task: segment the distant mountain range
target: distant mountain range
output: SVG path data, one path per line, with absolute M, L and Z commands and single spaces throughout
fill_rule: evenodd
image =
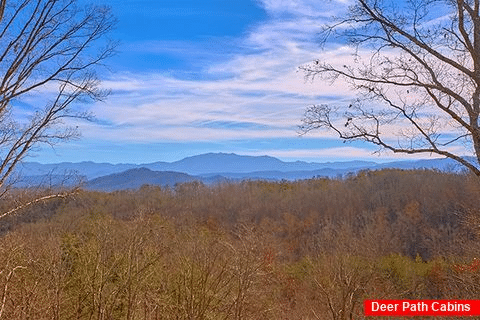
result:
M 326 169 L 342 169 L 347 168 L 370 167 L 378 164 L 374 162 L 364 161 L 334 162 L 320 163 L 299 161 L 293 162 L 285 162 L 273 157 L 267 156 L 244 156 L 235 154 L 217 153 L 208 153 L 185 158 L 181 160 L 173 162 L 159 162 L 139 164 L 119 164 L 84 162 L 76 163 L 66 162 L 54 164 L 42 164 L 35 162 L 25 162 L 20 169 L 23 175 L 35 175 L 58 174 L 75 171 L 88 179 L 92 179 L 110 174 L 119 173 L 130 169 L 145 168 L 155 171 L 169 171 L 186 173 L 190 175 L 214 175 L 220 173 L 247 174 L 252 172 L 273 171 L 287 172 L 290 171 L 308 171 Z
M 52 164 L 42 164 L 35 162 L 26 162 L 19 166 L 17 173 L 24 178 L 16 185 L 25 186 L 38 184 L 53 185 L 58 184 L 65 180 L 65 176 L 73 175 L 77 176 L 75 183 L 80 178 L 85 181 L 85 187 L 92 190 L 111 191 L 125 189 L 135 189 L 145 184 L 165 186 L 173 186 L 178 183 L 196 180 L 208 183 L 229 180 L 256 179 L 279 180 L 283 179 L 290 180 L 307 179 L 315 177 L 335 177 L 365 169 L 376 170 L 386 168 L 415 169 L 425 168 L 446 171 L 457 171 L 463 169 L 451 159 L 438 159 L 407 161 L 399 161 L 379 164 L 371 161 L 330 162 L 322 163 L 298 161 L 292 162 L 285 162 L 271 156 L 244 156 L 235 154 L 217 153 L 208 153 L 182 159 L 174 162 L 158 162 L 142 164 L 119 164 L 84 162 L 75 163 L 67 162 Z

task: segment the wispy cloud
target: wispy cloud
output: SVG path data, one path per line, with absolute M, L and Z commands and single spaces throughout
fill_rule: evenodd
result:
M 297 127 L 307 104 L 317 103 L 323 96 L 311 83 L 305 83 L 301 75 L 292 71 L 289 85 L 278 79 L 266 80 L 259 80 L 256 84 L 244 79 L 233 79 L 218 81 L 206 81 L 180 80 L 161 75 L 127 75 L 114 81 L 105 82 L 105 86 L 110 86 L 114 93 L 107 102 L 95 105 L 94 111 L 98 118 L 106 120 L 112 126 L 92 127 L 84 131 L 84 136 L 110 137 L 116 141 L 124 139 L 128 140 L 149 141 L 157 139 L 178 140 L 189 139 L 193 140 L 212 139 L 263 137 L 289 137 L 297 135 Z M 137 130 L 136 133 L 110 135 L 105 132 L 100 135 L 95 130 Z M 325 94 L 325 101 L 332 99 L 331 92 Z M 305 87 L 313 88 L 310 93 Z M 224 125 L 226 124 L 244 124 L 242 125 Z M 171 134 L 173 129 L 178 134 Z M 342 99 L 342 96 L 332 97 Z
M 322 1 L 308 0 L 260 0 L 259 3 L 272 15 L 284 15 L 305 17 L 303 16 L 319 18 L 320 17 L 329 17 L 338 12 L 338 5 L 346 5 L 352 1 L 346 0 L 326 0 Z
M 311 1 L 260 1 L 260 5 L 268 12 L 270 19 L 252 29 L 241 39 L 236 39 L 232 45 L 229 39 L 216 39 L 216 43 L 206 48 L 204 44 L 176 41 L 153 41 L 135 49 L 155 53 L 166 53 L 184 57 L 190 55 L 197 57 L 204 54 L 208 57 L 198 78 L 182 79 L 167 71 L 160 72 L 115 74 L 114 78 L 104 82 L 104 86 L 114 91 L 108 102 L 95 105 L 94 112 L 97 117 L 112 125 L 100 126 L 89 124 L 88 130 L 83 130 L 86 137 L 100 136 L 106 139 L 148 141 L 159 139 L 175 141 L 182 140 L 226 139 L 292 137 L 297 136 L 297 127 L 307 105 L 335 100 L 339 102 L 351 99 L 347 86 L 333 88 L 325 83 L 306 81 L 303 74 L 297 71 L 298 66 L 313 60 L 320 53 L 316 37 L 325 20 L 339 3 Z M 353 53 L 341 47 L 324 53 L 334 60 Z M 126 134 L 117 134 L 122 129 Z
M 334 44 L 321 51 L 317 35 L 332 15 L 338 15 L 346 9 L 351 1 L 285 0 L 259 0 L 258 4 L 267 12 L 269 19 L 253 27 L 240 38 L 224 37 L 211 37 L 197 42 L 170 40 L 143 40 L 127 44 L 126 50 L 155 55 L 168 55 L 190 61 L 199 69 L 187 77 L 183 77 L 175 70 L 132 72 L 117 72 L 109 79 L 103 82 L 104 87 L 112 89 L 112 94 L 107 101 L 93 105 L 92 110 L 100 121 L 79 124 L 85 138 L 128 143 L 227 141 L 293 138 L 298 136 L 298 127 L 307 105 L 324 103 L 347 104 L 355 97 L 348 85 L 340 82 L 331 87 L 327 82 L 307 80 L 297 68 L 320 57 L 334 64 L 345 64 L 353 60 L 354 50 L 341 44 Z M 313 157 L 334 158 L 372 158 L 372 149 L 361 146 L 311 149 L 285 150 L 265 149 L 251 152 L 271 155 L 283 158 L 309 158 Z M 336 137 L 332 132 L 318 131 L 309 136 L 319 139 L 331 139 Z M 395 137 L 400 127 L 391 127 L 391 138 Z
M 266 153 L 272 156 L 287 160 L 294 159 L 314 159 L 316 158 L 342 160 L 353 159 L 367 159 L 378 160 L 378 156 L 374 156 L 373 151 L 371 150 L 355 147 L 347 146 L 345 147 L 324 148 L 310 149 L 280 150 L 273 149 L 262 151 L 247 152 L 245 154 L 257 156 L 262 155 Z

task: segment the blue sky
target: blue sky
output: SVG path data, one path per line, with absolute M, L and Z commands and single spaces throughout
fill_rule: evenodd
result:
M 101 0 L 97 2 L 111 6 L 119 24 L 112 37 L 120 40 L 119 53 L 109 61 L 110 72 L 103 79 L 102 86 L 113 91 L 106 101 L 87 106 L 96 117 L 95 121 L 76 123 L 83 134 L 80 139 L 49 148 L 39 149 L 29 160 L 41 162 L 86 161 L 121 163 L 144 163 L 158 161 L 175 161 L 185 157 L 208 152 L 231 152 L 247 155 L 269 155 L 285 160 L 328 161 L 357 159 L 390 160 L 392 155 L 372 156 L 373 147 L 362 144 L 344 144 L 331 132 L 316 132 L 300 138 L 298 128 L 305 108 L 312 104 L 327 103 L 348 104 L 353 97 L 347 86 L 339 84 L 333 87 L 318 81 L 305 81 L 304 74 L 297 72 L 297 67 L 320 57 L 339 62 L 351 58 L 352 50 L 334 42 L 325 50 L 321 50 L 318 43 L 318 32 L 333 14 L 339 14 L 347 8 L 348 0 L 134 0 Z

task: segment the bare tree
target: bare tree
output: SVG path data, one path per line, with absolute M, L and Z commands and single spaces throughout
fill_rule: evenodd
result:
M 94 5 L 85 7 L 80 5 L 78 0 L 24 0 L 8 1 L 0 0 L 0 197 L 8 193 L 12 175 L 17 166 L 32 149 L 42 144 L 52 145 L 79 136 L 76 128 L 65 124 L 63 120 L 70 118 L 89 118 L 88 114 L 79 110 L 78 104 L 91 102 L 103 99 L 109 92 L 100 89 L 98 79 L 95 72 L 105 59 L 113 55 L 115 44 L 105 37 L 115 24 L 115 20 L 107 7 Z M 22 102 L 29 107 L 20 108 Z M 32 100 L 26 104 L 26 98 Z
M 341 43 L 355 49 L 351 63 L 339 65 L 319 60 L 300 67 L 311 80 L 316 77 L 333 82 L 345 80 L 358 96 L 343 105 L 317 105 L 309 107 L 306 111 L 301 128 L 303 133 L 320 128 L 332 129 L 342 140 L 363 140 L 379 146 L 379 150 L 386 150 L 406 154 L 434 154 L 450 158 L 464 165 L 476 175 L 480 177 L 480 130 L 479 126 L 480 102 L 480 0 L 420 0 L 402 1 L 356 0 L 343 18 L 336 18 L 335 23 L 325 28 L 323 32 L 325 44 L 334 37 Z M 476 157 L 463 157 L 467 153 Z

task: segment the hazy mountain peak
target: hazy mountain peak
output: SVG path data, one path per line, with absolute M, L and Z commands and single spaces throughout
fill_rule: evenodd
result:
M 448 170 L 454 166 L 455 162 L 449 159 L 438 159 L 399 161 L 380 164 L 370 161 L 352 161 L 317 163 L 313 162 L 298 161 L 286 162 L 268 155 L 258 156 L 239 155 L 234 153 L 207 153 L 192 156 L 173 162 L 158 162 L 143 164 L 121 164 L 99 163 L 87 161 L 77 163 L 65 162 L 54 164 L 42 164 L 35 162 L 24 162 L 18 169 L 22 176 L 32 177 L 31 181 L 37 181 L 43 177 L 54 174 L 59 175 L 75 172 L 89 180 L 89 185 L 102 190 L 109 190 L 123 188 L 132 188 L 142 184 L 173 185 L 177 182 L 183 182 L 197 179 L 207 182 L 222 179 L 269 179 L 273 180 L 286 179 L 290 180 L 301 179 L 306 179 L 319 176 L 335 177 L 349 173 L 354 173 L 364 169 L 400 168 L 404 169 L 423 168 L 435 168 L 441 170 Z M 98 181 L 94 178 L 103 178 Z

